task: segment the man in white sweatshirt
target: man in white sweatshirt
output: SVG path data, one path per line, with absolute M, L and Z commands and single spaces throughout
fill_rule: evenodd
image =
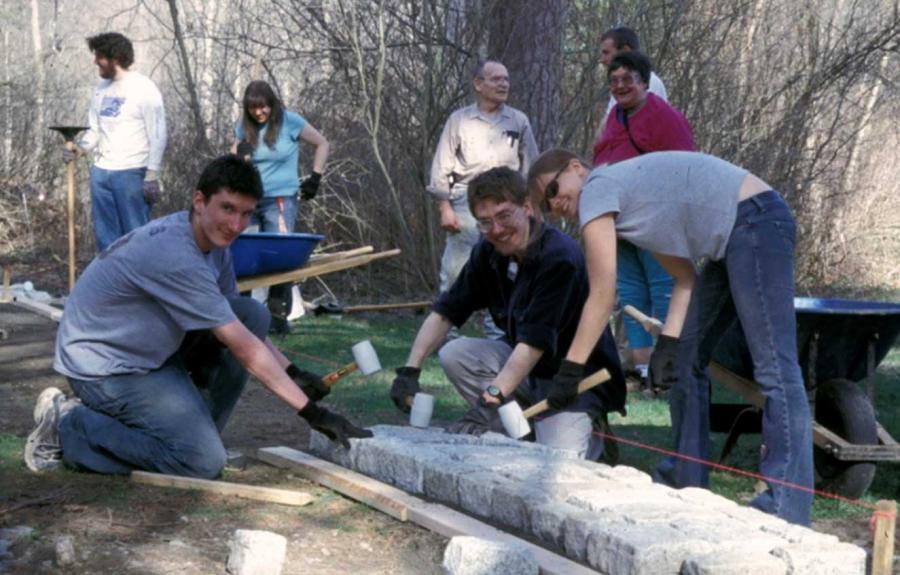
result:
M 89 113 L 89 129 L 78 143 L 75 150 L 64 155 L 68 162 L 81 154 L 95 152 L 95 162 L 91 169 L 92 216 L 98 252 L 102 251 L 119 237 L 148 222 L 150 218 L 150 208 L 160 195 L 158 173 L 166 143 L 165 113 L 161 94 L 154 83 L 145 76 L 129 69 L 135 58 L 131 41 L 120 33 L 111 32 L 89 37 L 87 43 L 93 54 L 101 79 L 92 98 Z

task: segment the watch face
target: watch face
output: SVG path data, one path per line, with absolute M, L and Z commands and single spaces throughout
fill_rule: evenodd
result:
M 491 397 L 500 398 L 502 397 L 502 393 L 500 391 L 497 387 L 493 385 L 489 385 L 486 389 L 487 394 L 491 396 Z

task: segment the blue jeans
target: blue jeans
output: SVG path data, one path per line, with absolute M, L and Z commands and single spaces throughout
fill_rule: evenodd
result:
M 265 197 L 260 200 L 250 221 L 251 225 L 259 225 L 259 232 L 280 233 L 290 233 L 294 231 L 298 208 L 298 200 L 296 195 L 291 196 Z M 269 310 L 277 317 L 285 318 L 290 312 L 292 306 L 291 283 L 284 283 L 270 286 L 268 293 Z
M 118 238 L 147 223 L 150 218 L 150 206 L 146 203 L 143 192 L 143 183 L 147 168 L 138 168 L 112 171 L 92 166 L 90 172 L 90 183 L 92 206 L 92 215 L 97 249 L 100 253 Z
M 650 253 L 625 240 L 617 240 L 617 289 L 621 306 L 631 305 L 647 315 L 665 322 L 674 281 Z M 628 343 L 631 349 L 648 348 L 654 345 L 652 336 L 635 320 L 627 314 L 623 314 Z
M 476 221 L 469 208 L 467 198 L 467 186 L 458 183 L 453 189 L 450 202 L 461 226 L 460 232 L 446 235 L 445 248 L 441 259 L 439 280 L 441 293 L 448 290 L 456 281 L 464 265 L 468 262 L 472 249 L 479 240 L 481 236 L 477 228 Z M 505 334 L 495 324 L 490 315 L 486 314 L 484 320 L 484 331 L 486 336 L 491 339 L 502 339 Z M 457 331 L 453 327 L 453 335 Z
M 754 376 L 765 396 L 760 471 L 763 476 L 812 489 L 814 480 L 811 419 L 807 396 L 797 358 L 796 323 L 794 304 L 793 254 L 795 241 L 795 223 L 786 204 L 776 192 L 766 192 L 740 202 L 724 260 L 707 263 L 696 283 L 680 340 L 679 380 L 669 393 L 675 449 L 681 454 L 709 460 L 709 408 L 710 384 L 706 369 L 720 337 L 735 319 L 739 320 L 753 360 Z M 751 506 L 801 525 L 809 525 L 813 494 L 770 482 L 768 489 L 751 502 Z M 658 465 L 656 480 L 675 487 L 708 486 L 709 469 L 704 465 L 669 456 Z
M 220 348 L 212 357 L 216 363 L 204 372 L 208 376 L 202 389 L 195 385 L 185 367 L 181 352 L 177 353 L 158 369 L 148 373 L 111 376 L 100 380 L 87 381 L 69 378 L 69 385 L 84 404 L 73 409 L 59 422 L 59 434 L 65 463 L 71 467 L 107 474 L 127 474 L 136 469 L 191 477 L 214 478 L 220 473 L 226 462 L 226 452 L 220 436 L 248 378 L 247 373 L 228 349 Z M 230 303 L 239 320 L 260 339 L 266 338 L 270 316 L 261 304 L 250 298 L 230 298 Z

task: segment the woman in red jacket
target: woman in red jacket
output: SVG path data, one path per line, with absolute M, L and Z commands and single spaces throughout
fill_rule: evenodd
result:
M 649 59 L 639 52 L 629 51 L 618 54 L 607 67 L 607 77 L 610 91 L 616 102 L 607 119 L 605 128 L 593 148 L 593 166 L 615 163 L 652 152 L 677 150 L 695 151 L 691 126 L 680 112 L 658 96 L 648 91 L 651 68 Z M 617 246 L 618 273 L 617 289 L 621 306 L 631 305 L 649 315 L 665 321 L 673 284 L 672 279 L 650 254 L 621 239 Z M 647 368 L 653 345 L 652 337 L 631 317 L 625 316 L 625 328 L 632 361 L 642 380 L 647 381 Z

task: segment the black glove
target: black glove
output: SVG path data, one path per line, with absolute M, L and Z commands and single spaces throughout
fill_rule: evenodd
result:
M 348 438 L 369 438 L 373 436 L 373 432 L 355 426 L 342 416 L 332 413 L 310 401 L 297 415 L 306 420 L 312 428 L 328 437 L 331 441 L 338 442 L 346 449 L 350 448 Z
M 679 339 L 673 337 L 661 334 L 658 338 L 653 352 L 650 359 L 648 379 L 652 388 L 667 390 L 674 386 L 678 379 L 677 359 L 679 351 Z
M 312 200 L 316 195 L 318 191 L 322 176 L 319 172 L 312 171 L 308 176 L 301 181 L 300 188 L 300 195 L 302 200 Z
M 410 367 L 401 367 L 396 369 L 397 376 L 394 380 L 390 392 L 390 396 L 397 408 L 406 413 L 411 411 L 406 399 L 414 397 L 420 391 L 419 378 L 422 369 Z
M 451 433 L 476 435 L 481 435 L 489 431 L 493 431 L 499 433 L 504 433 L 504 428 L 497 409 L 500 405 L 479 402 L 479 404 L 472 408 L 459 420 L 451 424 L 447 429 Z
M 286 368 L 286 372 L 309 399 L 313 402 L 318 402 L 327 396 L 331 391 L 330 387 L 324 384 L 321 376 L 298 368 L 295 364 L 292 363 Z
M 236 150 L 236 154 L 242 159 L 249 162 L 252 157 L 254 150 L 254 146 L 246 140 L 242 140 L 237 146 Z
M 563 409 L 569 405 L 577 396 L 577 388 L 578 384 L 584 377 L 585 365 L 577 363 L 567 360 L 563 360 L 558 371 L 554 377 L 546 399 L 552 409 L 559 410 Z

